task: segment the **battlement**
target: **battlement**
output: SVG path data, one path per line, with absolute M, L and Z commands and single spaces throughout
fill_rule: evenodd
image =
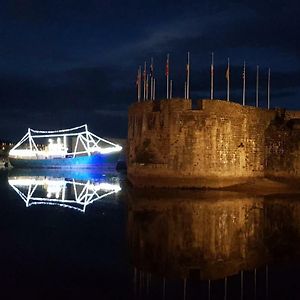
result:
M 270 112 L 275 110 L 273 109 L 259 108 L 252 106 L 242 105 L 238 103 L 219 99 L 209 100 L 211 99 L 200 99 L 195 101 L 196 105 L 193 109 L 192 106 L 192 99 L 174 98 L 171 99 L 164 99 L 157 101 L 147 101 L 139 102 L 135 103 L 130 106 L 129 111 L 138 111 L 142 110 L 147 111 L 161 111 L 166 110 L 177 111 L 181 111 L 194 110 L 192 111 L 207 110 L 214 109 L 215 110 L 219 109 L 224 110 L 240 109 L 246 111 L 257 111 Z M 300 111 L 291 111 L 290 114 L 296 114 L 300 116 Z

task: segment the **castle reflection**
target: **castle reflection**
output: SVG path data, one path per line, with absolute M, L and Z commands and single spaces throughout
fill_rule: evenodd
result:
M 96 174 L 65 172 L 58 171 L 54 172 L 50 170 L 41 170 L 37 171 L 23 170 L 25 171 L 20 171 L 16 174 L 11 174 L 8 179 L 9 184 L 25 203 L 27 207 L 34 205 L 54 205 L 74 209 L 82 212 L 86 211 L 87 206 L 94 202 L 119 192 L 121 189 L 118 177 L 112 175 L 100 174 Z
M 300 253 L 300 200 L 299 195 L 285 196 L 254 197 L 240 193 L 211 191 L 170 191 L 152 193 L 134 190 L 129 193 L 128 225 L 129 241 L 135 273 L 135 283 L 140 282 L 139 278 L 145 278 L 147 282 L 149 276 L 158 276 L 161 280 L 164 288 L 166 279 L 182 279 L 184 288 L 186 280 L 193 279 L 210 281 L 224 279 L 226 288 L 228 276 L 238 276 L 242 296 L 243 290 L 244 272 L 251 273 L 252 283 L 256 285 L 256 271 L 260 269 L 264 276 L 265 293 L 268 294 L 268 265 L 282 261 L 299 261 Z

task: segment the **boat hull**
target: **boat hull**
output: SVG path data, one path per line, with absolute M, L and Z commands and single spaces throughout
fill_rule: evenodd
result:
M 111 153 L 107 154 L 96 154 L 88 156 L 81 156 L 65 158 L 47 159 L 28 159 L 16 158 L 10 157 L 9 159 L 12 166 L 16 168 L 24 168 L 28 169 L 33 168 L 59 169 L 68 169 L 91 168 L 104 168 L 106 167 L 111 168 L 115 168 L 119 157 L 119 153 Z

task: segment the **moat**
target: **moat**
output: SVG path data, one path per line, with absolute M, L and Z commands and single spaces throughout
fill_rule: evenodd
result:
M 94 174 L 41 174 L 26 172 L 11 173 L 0 171 L 1 211 L 1 288 L 12 297 L 23 295 L 33 298 L 90 298 L 96 294 L 102 299 L 281 299 L 291 299 L 300 292 L 297 282 L 300 268 L 300 195 L 296 193 L 267 195 L 222 191 L 132 189 L 121 174 L 101 174 L 100 179 Z M 65 201 L 75 195 L 70 185 L 80 184 L 77 196 L 86 194 L 83 211 L 75 202 L 60 202 L 63 191 Z M 111 184 L 121 187 L 109 191 Z M 36 190 L 33 185 L 28 190 L 29 184 L 36 184 Z

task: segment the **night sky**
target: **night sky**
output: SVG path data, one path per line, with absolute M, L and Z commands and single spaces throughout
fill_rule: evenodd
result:
M 174 82 L 174 96 L 184 96 L 184 89 L 186 53 L 191 51 L 191 99 L 210 97 L 210 57 L 212 50 L 215 55 L 215 97 L 226 99 L 226 81 L 225 74 L 227 57 L 230 57 L 231 67 L 232 101 L 241 102 L 242 94 L 242 66 L 245 59 L 247 67 L 246 104 L 254 104 L 256 64 L 260 66 L 260 92 L 261 106 L 266 107 L 267 69 L 271 66 L 271 106 L 300 109 L 300 5 L 298 1 L 273 1 L 269 0 L 235 1 L 228 0 L 220 1 L 99 1 L 14 0 L 0 1 L 0 138 L 16 141 L 25 133 L 28 127 L 36 129 L 55 129 L 71 127 L 86 123 L 95 134 L 107 137 L 127 137 L 127 108 L 136 98 L 136 72 L 139 65 L 154 58 L 158 97 L 165 97 L 165 86 L 164 73 L 166 54 L 170 52 L 170 75 Z

